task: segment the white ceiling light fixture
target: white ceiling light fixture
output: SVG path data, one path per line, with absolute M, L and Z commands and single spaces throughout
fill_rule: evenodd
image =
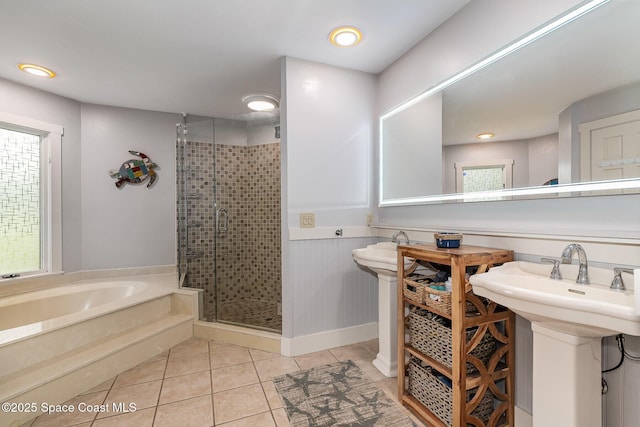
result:
M 45 67 L 33 64 L 23 63 L 18 64 L 18 68 L 22 71 L 39 77 L 54 78 L 57 74 L 52 70 Z
M 268 111 L 273 110 L 279 107 L 279 100 L 274 96 L 266 94 L 253 94 L 242 97 L 242 101 L 252 110 L 257 111 Z
M 495 136 L 494 134 L 489 132 L 485 132 L 485 133 L 478 134 L 476 137 L 477 139 L 484 140 L 493 138 Z
M 362 32 L 358 29 L 352 26 L 341 26 L 331 31 L 329 35 L 329 39 L 332 44 L 339 47 L 352 47 L 360 43 L 363 37 Z

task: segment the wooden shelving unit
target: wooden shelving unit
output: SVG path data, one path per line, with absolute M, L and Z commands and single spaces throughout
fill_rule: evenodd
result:
M 430 425 L 442 427 L 449 426 L 460 427 L 469 425 L 479 427 L 514 426 L 514 341 L 515 325 L 514 314 L 507 309 L 492 302 L 474 295 L 465 276 L 468 267 L 477 267 L 477 273 L 482 273 L 492 266 L 513 260 L 513 251 L 463 245 L 459 248 L 438 248 L 433 244 L 399 245 L 398 250 L 398 384 L 399 400 Z M 452 283 L 451 300 L 451 312 L 440 310 L 432 305 L 420 304 L 404 297 L 404 285 L 412 279 L 412 274 L 418 261 L 450 266 Z M 450 367 L 411 345 L 408 312 L 417 311 L 431 317 L 436 315 L 450 324 L 450 341 L 442 342 L 452 349 L 452 362 Z M 444 420 L 426 406 L 432 401 L 412 395 L 409 382 L 417 380 L 409 375 L 409 359 L 414 365 L 418 363 L 439 378 L 451 399 L 450 420 Z M 485 339 L 495 340 L 495 348 L 485 363 L 470 353 Z M 487 400 L 491 402 L 488 408 L 490 415 L 481 419 L 476 416 L 482 404 L 487 408 Z M 404 257 L 414 258 L 416 262 L 410 268 L 404 269 Z M 471 363 L 475 368 L 472 373 L 467 373 L 467 363 Z M 433 340 L 444 339 L 434 335 Z M 486 333 L 492 336 L 484 339 Z M 468 304 L 474 305 L 470 310 Z

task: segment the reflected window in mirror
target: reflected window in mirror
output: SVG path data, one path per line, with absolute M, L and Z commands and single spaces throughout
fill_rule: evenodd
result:
M 456 178 L 456 193 L 466 193 L 486 191 L 495 191 L 512 188 L 513 178 L 513 159 L 502 159 L 488 162 L 468 162 L 455 164 Z

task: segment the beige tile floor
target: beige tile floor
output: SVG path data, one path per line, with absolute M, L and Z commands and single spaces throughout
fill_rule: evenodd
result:
M 144 427 L 188 427 L 224 426 L 229 427 L 280 427 L 289 425 L 282 403 L 271 381 L 272 377 L 338 361 L 352 359 L 396 404 L 396 378 L 385 378 L 371 363 L 377 352 L 377 340 L 327 350 L 291 358 L 276 354 L 215 341 L 192 338 L 69 401 L 77 409 L 72 412 L 45 414 L 22 427 L 63 427 L 67 426 L 90 427 Z M 113 403 L 135 404 L 135 412 L 113 412 Z M 110 412 L 101 412 L 99 406 L 93 411 L 80 412 L 81 406 L 99 405 L 109 408 Z M 417 425 L 423 425 L 414 419 Z

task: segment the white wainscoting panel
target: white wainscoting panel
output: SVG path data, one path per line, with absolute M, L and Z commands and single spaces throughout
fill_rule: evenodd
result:
M 330 239 L 289 241 L 289 297 L 292 301 L 286 302 L 292 309 L 291 324 L 292 338 L 377 322 L 377 301 L 378 297 L 377 280 L 375 274 L 359 267 L 352 258 L 352 250 L 377 242 L 378 238 L 336 238 Z

